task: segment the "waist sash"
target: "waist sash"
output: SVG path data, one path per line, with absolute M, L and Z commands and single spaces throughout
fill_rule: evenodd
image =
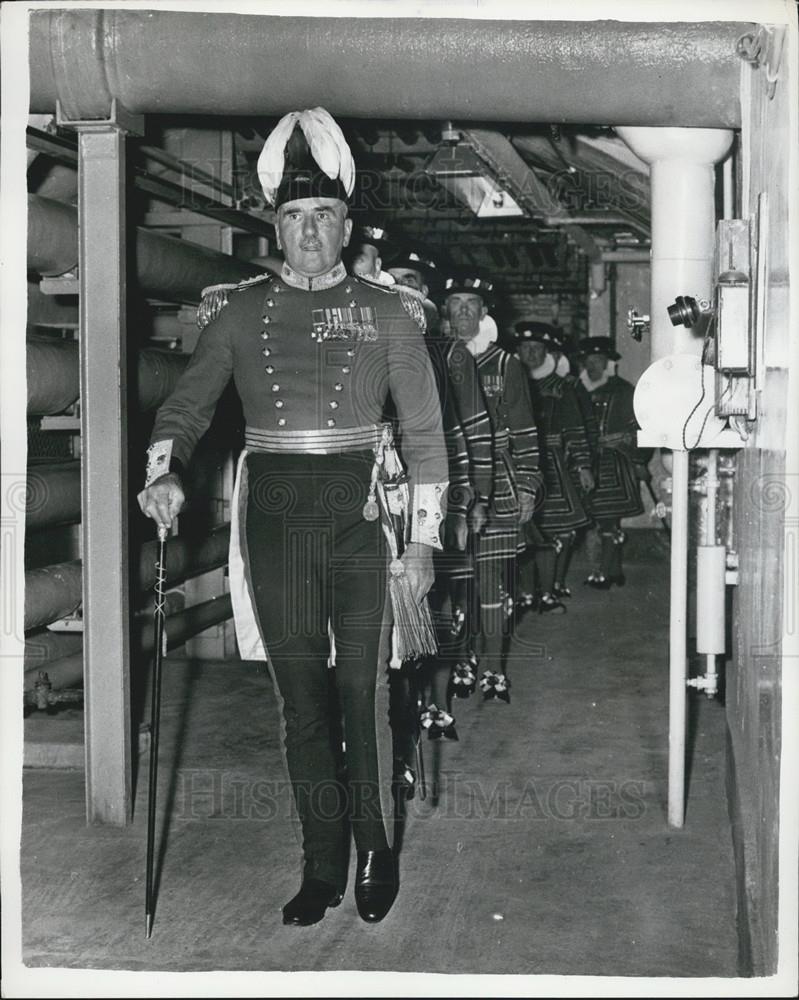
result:
M 383 426 L 375 424 L 356 427 L 297 431 L 271 430 L 249 427 L 245 428 L 245 448 L 253 452 L 309 454 L 331 454 L 368 449 L 376 449 L 382 439 Z

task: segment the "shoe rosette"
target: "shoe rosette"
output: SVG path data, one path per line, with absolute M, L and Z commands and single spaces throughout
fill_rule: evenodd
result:
M 510 699 L 509 694 L 510 682 L 506 675 L 502 673 L 497 673 L 490 671 L 485 671 L 480 680 L 480 689 L 483 694 L 484 700 L 489 700 L 498 699 L 509 703 Z
M 477 681 L 476 673 L 474 667 L 470 661 L 461 661 L 454 666 L 450 680 L 453 694 L 457 697 L 467 697 L 473 693 L 475 689 Z
M 444 738 L 452 740 L 458 739 L 455 727 L 455 719 L 450 713 L 443 709 L 438 709 L 433 703 L 422 711 L 420 718 L 421 727 L 427 730 L 429 739 L 437 739 Z

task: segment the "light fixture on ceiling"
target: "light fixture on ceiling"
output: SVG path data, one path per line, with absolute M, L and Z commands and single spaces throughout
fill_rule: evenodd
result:
M 448 123 L 441 135 L 445 142 L 435 153 L 425 169 L 425 173 L 429 175 L 462 202 L 479 218 L 518 217 L 526 214 L 487 162 L 481 158 L 476 150 L 466 142 L 460 141 L 460 135 Z

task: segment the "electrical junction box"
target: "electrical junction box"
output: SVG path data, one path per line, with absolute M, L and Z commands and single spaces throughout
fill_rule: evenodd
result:
M 763 338 L 765 303 L 765 289 L 763 281 L 765 262 L 766 195 L 760 195 L 757 212 L 750 220 L 723 220 L 718 223 L 716 249 L 715 322 L 715 384 L 716 414 L 721 417 L 740 417 L 750 420 L 757 418 L 757 387 Z

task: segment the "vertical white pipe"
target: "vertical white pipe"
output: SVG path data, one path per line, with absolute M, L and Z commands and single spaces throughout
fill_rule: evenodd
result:
M 709 546 L 715 546 L 717 534 L 716 521 L 717 498 L 719 482 L 718 475 L 718 449 L 709 449 L 706 477 L 706 500 L 707 504 L 704 545 Z M 706 679 L 708 684 L 705 690 L 710 698 L 717 693 L 716 670 L 716 653 L 707 653 L 706 658 Z M 727 185 L 726 171 L 727 165 L 731 162 L 729 158 L 724 164 L 725 172 L 725 217 L 727 217 Z M 697 609 L 699 606 L 699 595 L 697 595 Z
M 702 340 L 685 327 L 673 327 L 666 309 L 679 294 L 704 299 L 711 298 L 715 227 L 715 165 L 728 151 L 734 134 L 729 130 L 711 129 L 619 127 L 615 130 L 636 155 L 650 164 L 652 249 L 650 320 L 652 361 L 673 353 L 701 353 Z
M 715 164 L 727 154 L 734 136 L 731 130 L 621 127 L 615 130 L 636 154 L 650 164 L 652 223 L 652 264 L 650 317 L 651 354 L 653 362 L 672 353 L 701 354 L 702 340 L 685 327 L 673 327 L 666 309 L 680 294 L 702 299 L 711 299 L 715 234 Z M 669 720 L 669 789 L 668 816 L 671 826 L 684 826 L 685 769 L 687 560 L 688 542 L 688 452 L 673 451 L 673 473 L 671 565 Z
M 669 727 L 668 806 L 668 820 L 671 826 L 680 827 L 684 825 L 686 714 L 686 656 L 687 573 L 688 555 L 688 492 L 689 452 L 676 450 L 673 454 L 673 483 L 671 537 L 670 628 Z
M 734 204 L 733 171 L 733 156 L 731 155 L 724 160 L 722 166 L 722 181 L 723 219 L 729 219 L 733 218 Z

